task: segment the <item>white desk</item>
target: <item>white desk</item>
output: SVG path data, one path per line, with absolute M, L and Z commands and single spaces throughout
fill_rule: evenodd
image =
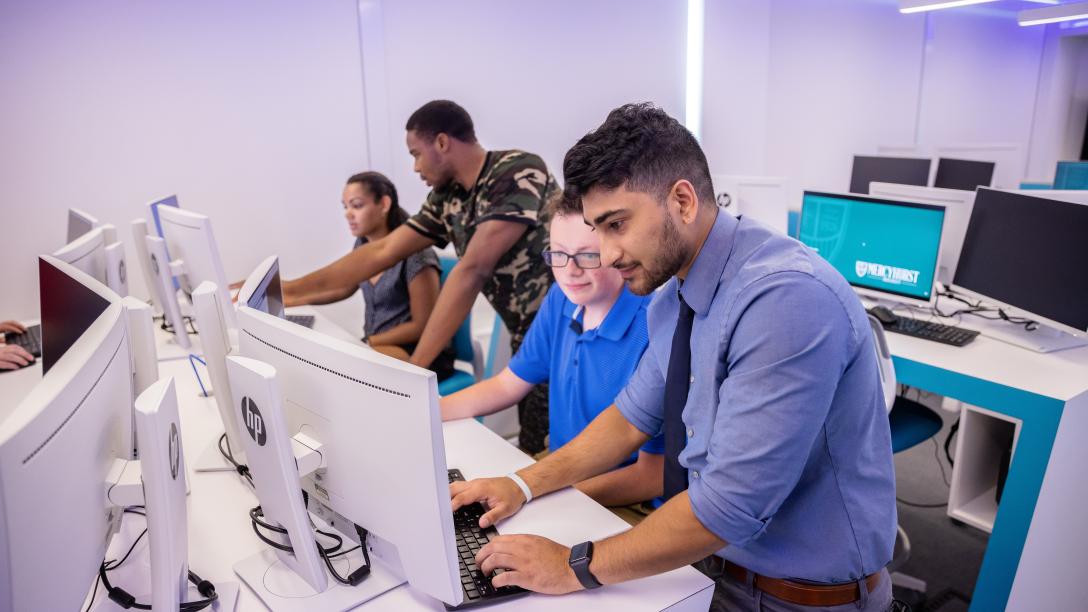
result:
M 1084 580 L 1082 566 L 1088 546 L 1088 522 L 1084 518 L 1084 503 L 1088 498 L 1088 479 L 1083 472 L 1088 463 L 1088 347 L 1041 355 L 982 335 L 965 347 L 954 347 L 888 332 L 889 347 L 893 355 L 897 377 L 901 383 L 953 398 L 984 410 L 964 406 L 959 434 L 949 511 L 954 517 L 971 517 L 976 526 L 992 523 L 992 532 L 976 584 L 971 611 L 1010 610 L 1082 610 L 1088 598 L 1088 581 Z M 989 447 L 986 431 L 1009 427 L 1018 427 L 1013 455 L 1000 505 L 993 501 L 992 484 L 996 483 L 997 463 L 993 456 L 971 456 Z M 984 322 L 965 316 L 959 325 L 980 329 Z
M 232 564 L 265 548 L 252 531 L 247 511 L 258 503 L 251 489 L 235 473 L 197 473 L 192 478 L 189 502 L 189 558 L 192 569 L 203 577 L 215 581 L 237 581 Z M 714 583 L 689 566 L 666 574 L 562 597 L 531 595 L 489 609 L 542 610 L 559 608 L 605 610 L 708 610 Z M 540 534 L 567 545 L 611 535 L 626 529 L 627 524 L 579 492 L 569 489 L 533 501 L 514 517 L 499 525 L 500 532 Z M 461 469 L 467 478 L 505 473 L 531 463 L 531 459 L 472 419 L 444 425 L 447 465 Z M 160 363 L 160 376 L 174 376 L 178 394 L 184 451 L 188 461 L 222 431 L 217 410 L 211 399 L 202 397 L 188 362 L 176 360 Z M 359 609 L 388 610 L 444 610 L 442 604 L 404 585 L 366 604 Z M 126 566 L 118 571 L 117 581 L 132 585 L 147 580 L 147 548 L 142 541 Z M 253 592 L 243 585 L 236 610 L 259 610 L 264 608 Z M 123 527 L 121 537 L 115 538 L 111 552 L 127 547 L 140 529 Z

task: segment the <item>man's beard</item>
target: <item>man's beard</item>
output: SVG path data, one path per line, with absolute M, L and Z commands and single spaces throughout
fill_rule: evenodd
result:
M 628 290 L 637 295 L 648 295 L 664 284 L 679 271 L 688 258 L 688 252 L 684 245 L 679 232 L 671 218 L 666 214 L 664 223 L 657 239 L 660 248 L 648 265 L 641 265 L 643 274 L 632 277 L 628 282 Z

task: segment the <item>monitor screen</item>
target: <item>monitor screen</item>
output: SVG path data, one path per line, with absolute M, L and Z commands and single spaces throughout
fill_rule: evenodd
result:
M 980 186 L 989 187 L 992 183 L 996 162 L 964 160 L 945 158 L 939 158 L 934 184 L 934 187 L 971 191 Z
M 1059 161 L 1057 167 L 1053 189 L 1058 190 L 1081 190 L 1088 189 L 1088 161 Z
M 929 158 L 911 158 L 876 156 L 859 156 L 855 155 L 849 189 L 851 193 L 868 194 L 870 182 L 881 182 L 922 186 L 928 185 L 931 162 Z
M 108 300 L 43 259 L 39 259 L 39 274 L 42 339 L 42 361 L 43 373 L 47 372 L 110 305 Z
M 830 262 L 853 286 L 927 302 L 931 299 L 938 261 L 945 210 L 942 206 L 889 200 L 860 196 L 805 192 L 802 203 L 799 239 Z
M 1080 204 L 981 188 L 977 194 L 953 284 L 978 294 L 1078 330 L 1088 330 L 1088 274 L 1084 273 L 1083 264 L 1088 261 L 1088 206 Z
M 269 269 L 254 292 L 247 301 L 248 306 L 265 313 L 282 318 L 285 316 L 283 302 L 280 276 L 277 261 Z

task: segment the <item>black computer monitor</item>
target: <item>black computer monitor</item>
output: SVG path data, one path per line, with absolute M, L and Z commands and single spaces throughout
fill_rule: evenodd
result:
M 995 166 L 995 162 L 966 160 L 945 158 L 939 158 L 933 187 L 970 191 L 974 191 L 978 187 L 989 187 L 992 183 Z
M 42 337 L 42 363 L 43 373 L 48 371 L 110 305 L 110 301 L 43 259 L 39 258 L 39 276 Z M 108 290 L 103 284 L 102 291 Z
M 868 194 L 870 182 L 879 182 L 923 186 L 928 185 L 931 162 L 929 158 L 914 158 L 855 155 L 850 184 L 850 193 Z
M 1088 205 L 1059 201 L 1017 193 L 979 188 L 952 285 L 978 295 L 984 299 L 1019 309 L 1065 331 L 1082 333 L 1088 329 L 1088 274 L 1084 274 L 1084 264 L 1088 259 Z
M 279 271 L 278 260 L 273 260 L 256 289 L 246 302 L 249 307 L 281 318 L 285 318 L 280 275 Z

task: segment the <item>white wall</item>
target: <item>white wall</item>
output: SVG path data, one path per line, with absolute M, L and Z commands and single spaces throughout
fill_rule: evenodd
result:
M 412 161 L 403 143 L 405 121 L 414 110 L 431 99 L 444 98 L 458 102 L 472 115 L 480 142 L 489 149 L 518 148 L 541 155 L 557 178 L 561 178 L 562 156 L 577 139 L 602 122 L 610 109 L 631 101 L 653 101 L 678 118 L 683 116 L 686 3 L 673 0 L 603 0 L 599 1 L 561 0 L 530 4 L 500 0 L 461 0 L 454 2 L 402 0 L 383 3 L 386 83 L 393 166 L 387 170 L 401 192 L 406 209 L 417 209 L 427 190 L 412 169 Z M 368 84 L 368 93 L 380 84 Z
M 311 2 L 239 0 L 69 2 L 0 3 L 0 138 L 4 153 L 0 169 L 0 228 L 16 236 L 0 242 L 0 318 L 37 316 L 38 306 L 35 256 L 63 245 L 67 206 L 77 206 L 117 226 L 133 258 L 128 221 L 143 214 L 143 204 L 156 196 L 177 192 L 182 206 L 211 215 L 228 277 L 239 280 L 263 257 L 278 252 L 285 275 L 296 275 L 347 251 L 351 243 L 339 205 L 341 184 L 351 173 L 366 167 L 361 68 L 355 1 Z M 129 276 L 136 295 L 146 295 L 138 273 Z
M 913 15 L 899 14 L 896 0 L 773 0 L 769 2 L 744 1 L 707 4 L 703 145 L 715 173 L 782 175 L 804 187 L 846 190 L 853 153 L 875 154 L 880 146 L 897 145 L 928 155 L 941 145 L 1014 143 L 1019 152 L 997 154 L 1016 160 L 1008 163 L 1017 182 L 1026 173 L 1029 148 L 1040 158 L 1057 156 L 1057 137 L 1030 148 L 1044 42 L 1056 33 L 1056 28 L 1020 28 L 1013 11 L 971 7 Z M 1051 129 L 1063 135 L 1068 127 L 1064 113 Z

